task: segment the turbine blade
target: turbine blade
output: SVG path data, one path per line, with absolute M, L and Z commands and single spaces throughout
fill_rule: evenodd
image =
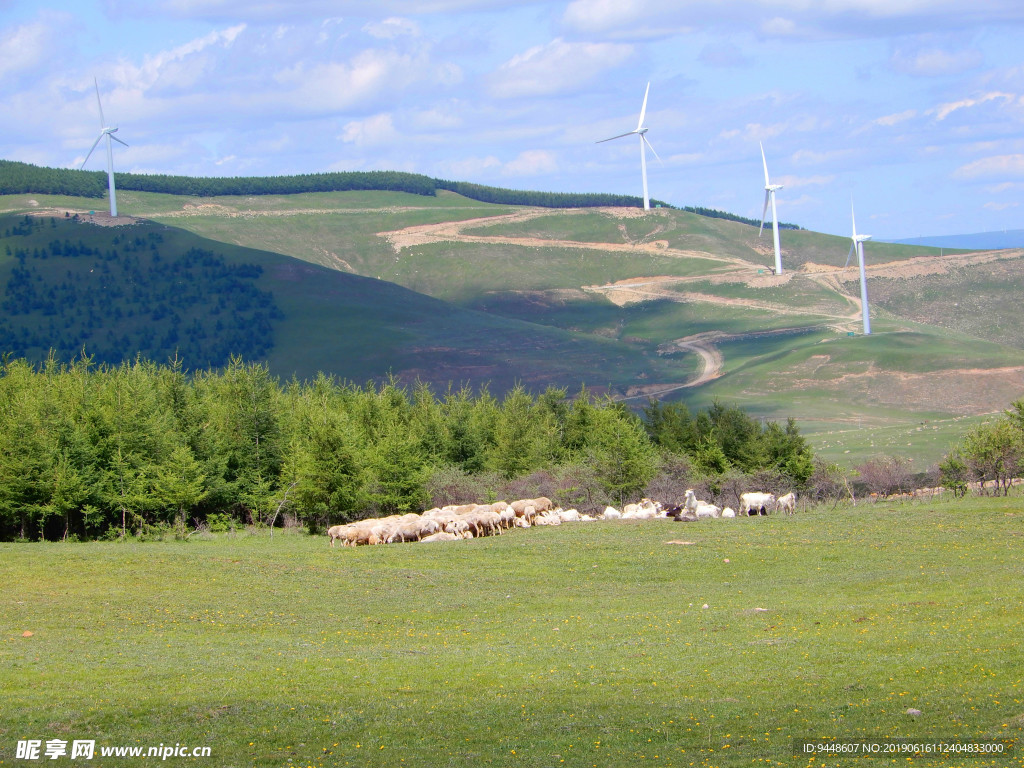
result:
M 657 153 L 654 149 L 652 144 L 649 141 L 644 134 L 640 134 L 642 140 L 646 145 L 652 152 L 657 159 L 658 159 L 659 163 L 663 165 L 663 163 Z
M 765 194 L 764 205 L 759 233 L 759 238 L 763 232 L 764 224 L 766 219 L 766 215 L 770 200 L 770 191 L 766 190 Z
M 128 144 L 115 136 L 111 133 L 107 135 L 109 135 L 111 139 L 118 142 L 127 147 L 129 146 Z
M 650 82 L 648 82 L 643 102 L 639 120 L 638 125 L 636 130 L 639 131 L 641 130 L 643 126 L 647 103 L 650 85 Z
M 852 232 L 852 236 L 855 242 L 857 237 L 855 221 L 855 215 L 852 200 L 851 201 L 851 210 Z
M 845 264 L 843 269 L 846 269 L 849 265 L 850 260 L 852 257 L 857 247 L 856 240 L 852 245 Z
M 606 139 L 598 141 L 594 143 L 604 143 L 610 141 L 627 136 L 633 135 L 638 132 L 634 130 L 629 132 Z
M 82 164 L 83 169 L 85 165 L 98 144 L 105 134 L 101 133 L 96 140 L 93 145 Z
M 763 147 L 763 143 L 761 143 L 761 151 L 763 164 L 764 168 L 765 182 L 766 187 L 770 186 L 769 176 Z
M 94 82 L 96 93 L 97 100 L 100 116 L 101 128 L 105 127 L 105 120 L 100 99 L 100 95 L 98 87 L 98 81 L 94 76 Z

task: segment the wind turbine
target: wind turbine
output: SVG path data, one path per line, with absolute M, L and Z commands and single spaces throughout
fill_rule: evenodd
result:
M 638 123 L 637 128 L 629 132 L 596 142 L 601 143 L 632 135 L 640 136 L 640 154 L 643 185 L 643 192 L 644 210 L 650 210 L 646 164 L 646 148 L 650 148 L 661 163 L 660 158 L 646 137 L 648 128 L 644 126 L 644 121 L 650 85 L 648 82 Z
M 94 79 L 96 91 L 97 103 L 99 108 L 101 127 L 101 131 L 82 164 L 83 168 L 94 150 L 102 139 L 106 137 L 107 168 L 110 206 L 110 214 L 113 219 L 117 217 L 117 212 L 111 138 L 127 147 L 128 145 L 120 139 L 113 135 L 118 130 L 116 126 L 107 126 L 103 113 L 98 86 L 98 81 Z
M 776 191 L 783 188 L 783 185 L 772 185 L 770 181 L 763 146 L 761 142 L 761 151 L 765 177 L 765 199 L 761 223 L 759 231 L 759 238 L 762 234 L 768 208 L 770 203 L 773 217 L 772 222 L 775 262 L 775 275 L 782 274 L 781 255 L 778 222 L 776 207 Z
M 870 315 L 868 302 L 867 283 L 863 243 L 871 239 L 871 235 L 857 234 L 852 201 L 851 204 L 852 236 L 852 245 L 844 269 L 849 265 L 850 259 L 856 250 L 859 260 L 863 327 L 865 335 L 870 335 Z

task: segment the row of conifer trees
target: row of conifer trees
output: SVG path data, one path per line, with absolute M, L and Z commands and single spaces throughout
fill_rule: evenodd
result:
M 52 358 L 41 366 L 7 358 L 0 366 L 0 539 L 86 539 L 176 531 L 181 535 L 207 524 L 279 524 L 286 519 L 319 532 L 325 525 L 367 516 L 421 510 L 440 503 L 495 500 L 509 496 L 552 495 L 564 504 L 591 511 L 653 493 L 677 495 L 696 479 L 768 471 L 791 484 L 805 482 L 813 470 L 809 449 L 793 425 L 762 424 L 734 408 L 718 406 L 694 416 L 683 406 L 652 403 L 640 414 L 583 390 L 571 397 L 558 388 L 534 395 L 519 387 L 499 396 L 463 388 L 436 393 L 424 384 L 405 386 L 393 381 L 357 386 L 322 375 L 311 381 L 279 381 L 264 365 L 234 359 L 223 369 L 188 372 L 175 362 L 161 366 L 145 360 L 108 367 L 82 359 L 66 365 Z

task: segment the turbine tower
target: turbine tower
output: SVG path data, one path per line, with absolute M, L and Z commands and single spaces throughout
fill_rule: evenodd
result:
M 650 210 L 646 163 L 646 148 L 650 148 L 661 163 L 660 158 L 646 137 L 648 128 L 644 126 L 644 121 L 650 85 L 648 81 L 637 128 L 629 132 L 596 142 L 601 143 L 636 134 L 640 140 L 640 154 L 643 188 L 643 194 L 644 210 Z
M 783 188 L 783 185 L 772 185 L 770 181 L 763 146 L 761 142 L 761 151 L 765 177 L 765 200 L 759 232 L 759 238 L 763 231 L 767 212 L 770 202 L 772 213 L 772 222 L 775 262 L 775 275 L 782 274 L 781 255 L 778 222 L 776 207 L 776 191 Z
M 128 145 L 120 139 L 113 135 L 118 130 L 116 126 L 107 126 L 103 113 L 98 86 L 98 82 L 94 78 L 101 125 L 101 131 L 82 164 L 83 168 L 94 150 L 102 139 L 106 136 L 107 169 L 110 206 L 110 214 L 113 219 L 117 217 L 117 212 L 113 163 L 112 145 L 111 140 L 117 141 L 127 147 Z
M 863 243 L 871 239 L 871 235 L 857 234 L 852 201 L 851 203 L 852 237 L 852 244 L 844 269 L 848 266 L 849 262 L 855 251 L 858 255 L 859 262 L 863 327 L 865 335 L 870 335 L 870 314 L 868 301 L 867 284 Z

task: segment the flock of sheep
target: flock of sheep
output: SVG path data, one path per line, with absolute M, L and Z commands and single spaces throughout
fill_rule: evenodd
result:
M 381 518 L 372 518 L 330 527 L 327 532 L 331 548 L 337 540 L 344 546 L 351 546 L 406 542 L 439 542 L 499 534 L 510 528 L 616 519 L 673 519 L 677 521 L 692 521 L 715 517 L 737 517 L 737 512 L 728 507 L 722 508 L 697 499 L 692 490 L 687 490 L 684 505 L 667 506 L 644 498 L 640 503 L 625 505 L 621 511 L 608 506 L 600 517 L 581 514 L 578 510 L 557 508 L 548 497 L 487 504 L 463 504 L 431 509 L 422 514 L 412 513 Z M 791 515 L 795 510 L 795 495 L 790 493 L 778 498 L 769 493 L 747 493 L 740 496 L 740 515 L 764 515 L 774 511 L 785 511 Z

